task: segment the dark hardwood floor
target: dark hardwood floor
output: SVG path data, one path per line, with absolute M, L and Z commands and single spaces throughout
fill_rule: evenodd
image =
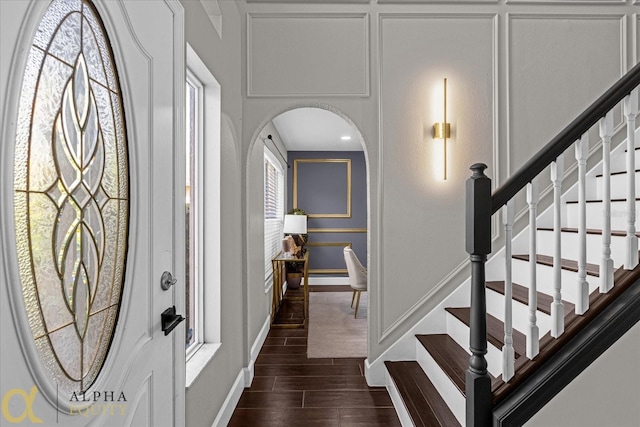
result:
M 307 328 L 294 329 L 272 328 L 255 363 L 255 376 L 251 387 L 245 389 L 230 421 L 230 426 L 331 426 L 350 427 L 401 426 L 385 387 L 369 387 L 364 377 L 364 358 L 307 358 Z M 284 301 L 278 316 L 281 321 L 298 319 L 302 313 L 301 301 Z M 335 290 L 350 291 L 349 287 L 310 287 L 311 292 Z

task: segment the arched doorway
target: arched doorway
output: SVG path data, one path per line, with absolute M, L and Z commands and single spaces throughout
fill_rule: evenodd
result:
M 366 292 L 362 292 L 357 317 L 355 311 L 343 251 L 346 246 L 352 248 L 363 265 L 367 266 L 368 250 L 369 169 L 366 146 L 359 130 L 347 116 L 328 105 L 312 105 L 289 108 L 263 121 L 250 147 L 247 166 L 248 214 L 253 217 L 260 210 L 264 218 L 269 209 L 258 205 L 265 200 L 264 196 L 258 201 L 258 191 L 265 189 L 265 162 L 271 161 L 283 173 L 283 214 L 297 208 L 307 212 L 307 242 L 305 246 L 309 251 L 310 312 L 308 357 L 367 357 L 368 297 Z M 268 240 L 270 226 L 264 221 L 261 228 L 257 220 L 249 222 L 249 238 L 253 241 L 260 235 Z M 270 255 L 265 251 L 261 258 L 265 261 L 265 290 L 270 288 Z M 249 258 L 258 259 L 258 245 L 252 245 L 254 253 Z M 260 270 L 254 268 L 254 279 L 248 282 L 255 283 Z M 281 230 L 276 247 L 283 235 Z

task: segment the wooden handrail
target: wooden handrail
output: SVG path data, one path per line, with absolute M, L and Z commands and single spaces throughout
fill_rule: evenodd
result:
M 491 218 L 494 214 L 563 153 L 640 84 L 640 63 L 635 66 L 536 154 L 498 189 L 491 195 L 491 180 L 484 173 L 486 164 L 474 164 L 471 168 L 473 174 L 466 182 L 466 249 L 470 256 L 471 266 L 471 302 L 470 347 L 471 354 L 465 380 L 466 394 L 466 427 L 483 427 L 491 424 L 491 408 L 492 404 L 491 381 L 487 368 L 486 291 L 485 264 L 488 256 L 491 252 Z
M 640 62 L 627 73 L 548 143 L 513 175 L 499 188 L 492 194 L 492 213 L 495 213 L 541 172 L 585 133 L 636 87 L 640 85 Z

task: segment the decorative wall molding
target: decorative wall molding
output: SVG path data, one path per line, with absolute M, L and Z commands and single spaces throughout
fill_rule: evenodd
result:
M 219 3 L 219 0 L 200 0 L 201 3 L 219 37 L 222 39 L 222 14 Z
M 444 5 L 451 4 L 470 4 L 468 5 L 477 4 L 497 4 L 500 0 L 378 0 L 378 4 L 424 4 L 435 5 L 440 4 Z
M 369 4 L 371 0 L 246 0 L 247 4 L 255 3 L 259 4 L 270 3 L 285 3 L 294 4 L 325 3 L 355 4 Z
M 382 94 L 382 81 L 384 80 L 382 66 L 384 57 L 382 48 L 384 40 L 382 25 L 386 19 L 474 19 L 491 21 L 492 27 L 492 36 L 491 45 L 493 66 L 492 71 L 493 100 L 492 105 L 493 122 L 492 159 L 494 163 L 491 169 L 491 178 L 495 189 L 499 181 L 500 156 L 499 107 L 500 103 L 499 56 L 499 14 L 482 12 L 478 13 L 447 13 L 380 13 L 378 21 L 378 63 L 378 93 Z M 384 324 L 384 268 L 381 262 L 377 265 L 378 275 L 380 279 L 375 294 L 375 302 L 377 313 L 376 342 L 380 344 L 389 339 L 405 326 L 409 321 L 422 313 L 426 315 L 434 307 L 429 307 L 429 299 L 446 289 L 454 290 L 460 283 L 460 277 L 468 267 L 469 261 L 465 259 L 418 301 L 385 329 Z M 378 181 L 379 194 L 378 215 L 379 220 L 378 229 L 383 230 L 384 216 L 383 212 L 384 200 L 384 152 L 380 149 L 379 158 L 380 167 Z M 492 242 L 500 237 L 499 224 L 499 217 L 495 216 L 492 220 Z M 381 99 L 378 109 L 379 135 L 383 137 L 383 103 Z M 384 259 L 384 234 L 380 232 L 378 251 L 380 259 Z M 383 0 L 378 3 L 397 3 L 401 0 Z M 373 329 L 370 336 L 374 339 Z M 482 3 L 470 1 L 469 3 Z
M 533 4 L 540 5 L 538 4 L 552 5 L 556 6 L 557 5 L 617 5 L 615 4 L 625 5 L 627 0 L 506 0 L 506 4 Z
M 505 136 L 507 176 L 511 176 L 515 171 L 512 170 L 511 146 L 512 136 L 512 132 L 511 128 L 512 122 L 511 118 L 512 114 L 512 77 L 513 69 L 512 50 L 511 46 L 513 38 L 512 29 L 512 22 L 519 20 L 568 20 L 603 21 L 607 20 L 618 21 L 620 26 L 619 50 L 620 56 L 620 77 L 626 72 L 625 64 L 627 63 L 626 32 L 625 14 L 587 14 L 565 13 L 507 13 L 505 17 L 505 22 L 506 68 L 505 72 L 506 86 L 506 98 L 505 109 L 506 115 L 507 131 Z M 542 197 L 549 192 L 551 187 L 546 187 L 541 194 Z M 524 210 L 517 212 L 516 218 L 523 214 Z M 571 171 L 567 169 L 567 174 Z
M 312 274 L 348 274 L 348 273 L 347 269 L 309 269 L 309 273 Z
M 334 246 L 343 247 L 349 246 L 347 247 L 352 247 L 352 243 L 350 242 L 309 242 L 304 245 L 310 247 L 332 247 Z
M 635 18 L 632 23 L 631 37 L 633 45 L 633 53 L 634 57 L 633 59 L 633 63 L 636 64 L 640 61 L 640 12 L 635 14 Z M 640 0 L 636 0 L 634 4 L 640 5 Z
M 369 22 L 369 13 L 248 13 L 246 29 L 247 49 L 247 97 L 297 97 L 320 96 L 343 97 L 370 97 Z M 318 22 L 325 20 L 329 23 L 338 20 L 353 20 L 353 31 L 348 36 L 348 40 L 358 41 L 363 45 L 361 62 L 355 58 L 349 58 L 354 61 L 347 65 L 358 69 L 358 73 L 362 78 L 357 87 L 331 88 L 331 80 L 341 75 L 331 75 L 329 68 L 325 68 L 321 79 L 328 86 L 309 91 L 302 88 L 292 88 L 293 82 L 282 83 L 283 87 L 278 88 L 279 83 L 273 80 L 282 75 L 281 71 L 277 68 L 278 64 L 271 63 L 258 57 L 260 55 L 267 57 L 271 62 L 276 57 L 280 46 L 276 44 L 271 45 L 272 52 L 264 52 L 255 48 L 255 42 L 264 38 L 258 35 L 256 26 L 259 21 L 271 21 L 271 25 L 275 28 L 284 21 L 290 21 L 314 20 Z M 325 53 L 332 50 L 332 54 L 338 55 L 338 46 L 329 46 L 334 44 L 334 40 L 327 40 L 314 39 L 316 51 L 325 42 Z M 260 87 L 255 79 L 257 75 L 269 77 L 268 71 L 274 69 L 271 81 Z M 304 75 L 306 85 L 310 78 L 313 82 L 313 76 Z M 254 67 L 259 71 L 255 76 L 253 72 Z M 318 61 L 305 61 L 311 64 Z M 342 70 L 346 69 L 346 65 L 342 65 Z
M 345 185 L 346 193 L 346 212 L 330 213 L 315 213 L 307 212 L 307 216 L 310 218 L 351 218 L 352 206 L 352 172 L 351 159 L 332 159 L 310 158 L 298 158 L 294 160 L 293 173 L 293 191 L 293 209 L 298 208 L 299 169 L 301 164 L 310 163 L 344 163 L 346 166 L 346 181 Z
M 311 247 L 336 247 L 343 248 L 348 246 L 349 248 L 353 247 L 351 242 L 309 242 L 304 246 Z M 311 269 L 310 267 L 309 272 L 311 274 L 347 274 L 348 272 L 346 268 L 326 269 Z
M 309 228 L 307 233 L 367 233 L 367 228 Z
M 467 258 L 456 267 L 455 267 L 450 274 L 446 276 L 426 294 L 422 297 L 408 310 L 401 316 L 393 322 L 390 326 L 383 330 L 378 339 L 378 343 L 381 343 L 388 338 L 398 329 L 406 323 L 414 323 L 409 321 L 417 313 L 421 312 L 423 307 L 426 307 L 431 298 L 443 290 L 452 287 L 451 284 L 455 284 L 456 288 L 461 283 L 452 283 L 452 279 L 457 278 L 459 274 L 464 272 L 465 270 L 469 270 L 470 262 Z

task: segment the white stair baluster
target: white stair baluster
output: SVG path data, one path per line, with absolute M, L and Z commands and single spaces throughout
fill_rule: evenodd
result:
M 587 311 L 589 306 L 589 294 L 588 283 L 586 280 L 586 162 L 588 155 L 588 133 L 585 133 L 580 140 L 575 143 L 575 156 L 578 163 L 578 173 L 579 177 L 578 196 L 579 217 L 578 230 L 578 276 L 576 309 L 576 314 L 581 315 Z
M 600 267 L 600 293 L 607 293 L 613 286 L 613 261 L 611 258 L 611 185 L 610 162 L 611 139 L 613 134 L 613 112 L 611 111 L 599 121 L 599 134 L 602 139 L 603 170 L 602 189 L 603 218 L 602 229 L 602 255 Z
M 514 369 L 515 357 L 512 334 L 513 334 L 512 323 L 512 233 L 514 218 L 514 203 L 512 198 L 502 209 L 502 217 L 505 230 L 505 278 L 504 283 L 505 289 L 504 296 L 505 302 L 504 333 L 504 344 L 502 349 L 503 361 L 502 377 L 505 382 L 509 381 L 514 375 Z
M 627 168 L 627 209 L 626 246 L 627 250 L 624 268 L 631 271 L 638 263 L 638 240 L 636 235 L 635 220 L 635 117 L 638 113 L 638 88 L 635 88 L 624 100 L 624 113 L 627 123 L 627 160 L 626 164 Z
M 537 207 L 539 196 L 537 178 L 534 178 L 527 186 L 527 202 L 529 206 L 529 254 L 530 272 L 529 295 L 528 301 L 529 307 L 529 327 L 527 332 L 526 355 L 529 359 L 533 359 L 539 352 L 539 329 L 537 325 L 537 319 L 536 315 L 537 307 L 537 245 L 536 237 L 537 231 Z
M 553 302 L 551 306 L 551 315 L 552 319 L 551 332 L 551 336 L 555 338 L 559 337 L 564 331 L 564 306 L 562 302 L 562 290 L 561 278 L 562 274 L 561 263 L 561 246 L 562 220 L 561 211 L 562 207 L 561 202 L 561 184 L 564 177 L 564 156 L 560 155 L 551 165 L 551 180 L 553 184 L 554 196 L 554 204 L 553 208 L 554 214 L 554 249 L 553 266 L 554 288 Z

